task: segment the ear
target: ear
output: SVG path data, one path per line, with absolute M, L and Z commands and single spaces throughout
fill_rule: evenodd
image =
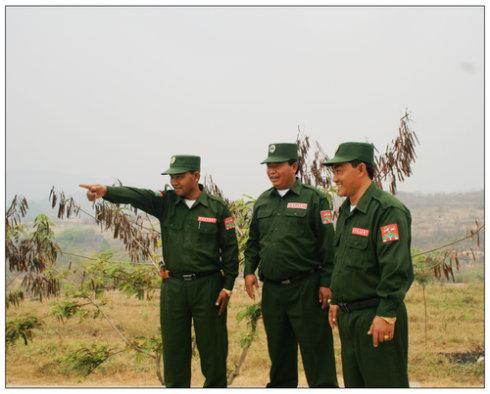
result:
M 359 171 L 360 171 L 360 175 L 364 175 L 365 173 L 367 176 L 367 168 L 365 163 L 361 162 L 358 167 Z
M 298 171 L 299 167 L 297 160 L 296 162 L 294 162 L 291 166 L 294 171 L 295 175 Z
M 200 173 L 201 172 L 197 171 L 194 173 L 195 179 L 197 182 L 200 180 Z

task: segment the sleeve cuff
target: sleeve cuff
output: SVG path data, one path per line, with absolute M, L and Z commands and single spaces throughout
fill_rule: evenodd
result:
M 105 201 L 106 200 L 110 202 L 113 202 L 113 200 L 112 198 L 114 194 L 114 190 L 115 188 L 111 186 L 106 186 L 106 194 L 102 197 Z
M 321 276 L 320 279 L 320 287 L 323 287 L 330 288 L 331 279 L 332 278 L 328 277 Z
M 390 318 L 395 317 L 397 313 L 396 312 L 398 308 L 398 305 L 395 305 L 391 302 L 389 302 L 383 299 L 381 299 L 380 303 L 377 308 L 376 313 L 377 316 L 381 316 Z
M 244 272 L 244 277 L 248 275 L 253 275 L 255 274 L 255 270 L 250 267 L 250 265 L 246 264 L 245 263 Z
M 235 278 L 233 277 L 225 277 L 224 281 L 223 288 L 227 290 L 232 291 L 234 286 Z

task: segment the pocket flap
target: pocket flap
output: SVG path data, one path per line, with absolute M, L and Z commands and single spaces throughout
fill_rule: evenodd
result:
M 198 231 L 201 233 L 216 233 L 218 228 L 217 224 L 210 223 L 206 223 L 202 222 L 203 223 L 198 224 Z
M 258 210 L 257 215 L 257 219 L 265 218 L 271 216 L 272 214 L 272 210 L 267 208 L 262 208 Z
M 172 223 L 170 223 L 168 227 L 172 230 L 181 230 L 182 228 L 182 223 L 174 222 Z
M 349 237 L 348 244 L 349 246 L 358 249 L 366 249 L 367 246 L 369 241 L 368 237 L 365 237 L 357 235 L 352 235 Z
M 307 213 L 307 210 L 305 209 L 287 209 L 285 212 L 285 216 L 296 217 L 305 217 Z

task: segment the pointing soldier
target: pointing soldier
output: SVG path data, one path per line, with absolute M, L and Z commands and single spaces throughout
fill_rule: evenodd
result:
M 298 387 L 297 358 L 298 343 L 300 348 L 307 381 L 310 387 L 338 387 L 336 375 L 332 335 L 327 316 L 328 301 L 331 297 L 330 284 L 333 260 L 333 231 L 331 207 L 325 195 L 315 188 L 304 184 L 296 177 L 298 166 L 297 143 L 270 144 L 267 159 L 263 161 L 267 166 L 267 174 L 273 187 L 264 192 L 255 202 L 245 254 L 245 266 L 244 271 L 246 291 L 251 298 L 255 298 L 254 288 L 259 288 L 255 272 L 258 266 L 260 280 L 264 281 L 261 305 L 271 364 L 269 387 Z
M 406 307 L 403 300 L 413 280 L 413 270 L 410 253 L 411 237 L 411 216 L 409 210 L 398 200 L 390 194 L 381 190 L 372 182 L 374 171 L 373 144 L 350 142 L 340 145 L 334 157 L 323 164 L 332 167 L 333 179 L 337 186 L 337 194 L 346 198 L 340 208 L 336 227 L 335 246 L 335 260 L 331 283 L 333 298 L 329 313 L 329 321 L 332 328 L 338 324 L 342 348 L 341 352 L 344 382 L 346 387 L 408 387 L 407 361 L 408 347 L 408 328 Z
M 167 270 L 161 272 L 163 278 L 161 287 L 160 310 L 163 344 L 164 378 L 166 387 L 190 387 L 191 371 L 191 321 L 193 321 L 201 363 L 201 369 L 205 379 L 204 387 L 226 387 L 226 362 L 228 346 L 226 323 L 226 309 L 238 270 L 238 249 L 233 219 L 223 201 L 205 192 L 200 182 L 200 156 L 178 155 L 171 158 L 170 168 L 163 173 L 169 175 L 173 190 L 156 193 L 150 190 L 127 187 L 115 187 L 81 184 L 80 186 L 88 189 L 87 196 L 90 201 L 101 198 L 111 202 L 129 204 L 158 218 L 160 222 L 163 248 L 163 256 Z

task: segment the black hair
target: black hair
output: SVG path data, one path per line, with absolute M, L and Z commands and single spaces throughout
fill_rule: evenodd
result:
M 364 163 L 365 164 L 368 175 L 368 177 L 372 180 L 374 177 L 374 166 L 371 164 L 356 159 L 349 162 L 354 168 L 358 166 L 362 163 Z

